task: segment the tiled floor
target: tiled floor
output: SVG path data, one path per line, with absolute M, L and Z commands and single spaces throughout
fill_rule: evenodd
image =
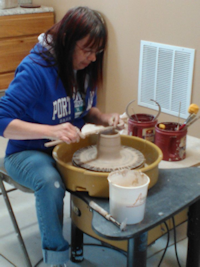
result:
M 28 250 L 33 266 L 42 267 L 48 266 L 42 262 L 37 264 L 42 257 L 40 241 L 40 237 L 35 210 L 35 206 L 33 194 L 28 194 L 18 191 L 14 191 L 9 195 L 14 210 Z M 0 267 L 27 267 L 24 261 L 22 252 L 12 225 L 2 196 L 0 198 Z M 69 262 L 68 267 L 74 267 L 78 266 L 87 267 L 126 267 L 126 257 L 122 254 L 116 251 L 100 246 L 84 246 L 84 262 L 77 264 Z M 148 256 L 147 267 L 157 267 L 161 258 L 167 242 L 167 236 L 163 236 L 162 238 L 158 239 L 155 243 L 148 247 Z M 186 266 L 187 244 L 187 239 L 186 234 L 187 224 L 185 223 L 177 227 L 177 247 L 179 259 L 182 267 Z M 173 231 L 170 235 L 170 244 L 162 263 L 160 267 L 177 267 L 178 265 L 175 254 L 175 251 L 173 243 Z M 64 235 L 70 242 L 70 226 L 69 203 L 69 195 L 67 192 L 65 199 L 65 212 Z M 3 157 L 6 144 L 6 140 L 0 137 L 0 157 Z M 84 243 L 92 243 L 101 244 L 92 238 L 85 236 L 84 239 Z

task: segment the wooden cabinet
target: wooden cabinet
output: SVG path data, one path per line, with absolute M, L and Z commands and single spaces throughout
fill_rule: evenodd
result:
M 29 54 L 30 51 L 38 41 L 38 35 L 43 32 L 44 32 L 54 24 L 54 12 L 46 12 L 44 13 L 24 14 L 16 15 L 0 16 L 0 90 L 6 89 L 12 80 L 14 76 L 15 69 L 24 57 Z

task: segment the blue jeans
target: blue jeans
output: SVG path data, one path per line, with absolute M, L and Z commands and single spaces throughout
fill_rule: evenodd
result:
M 66 263 L 69 259 L 69 243 L 64 239 L 62 231 L 63 229 L 63 201 L 65 194 L 65 186 L 59 173 L 56 168 L 56 164 L 52 156 L 40 151 L 31 151 L 29 150 L 20 152 L 7 156 L 4 163 L 9 176 L 14 180 L 20 184 L 33 190 L 35 195 L 37 216 L 40 229 L 44 262 L 48 264 L 61 264 Z

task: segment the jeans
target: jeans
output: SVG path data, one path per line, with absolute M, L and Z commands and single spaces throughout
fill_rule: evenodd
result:
M 6 170 L 13 180 L 24 186 L 33 190 L 35 195 L 37 216 L 41 236 L 43 256 L 44 262 L 48 264 L 65 264 L 69 259 L 69 243 L 64 239 L 62 231 L 63 229 L 63 201 L 65 194 L 65 186 L 59 173 L 56 168 L 56 164 L 52 156 L 44 152 L 28 150 L 12 154 L 6 157 L 4 162 Z

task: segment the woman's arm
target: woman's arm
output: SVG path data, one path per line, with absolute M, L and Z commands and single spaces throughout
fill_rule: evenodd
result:
M 98 108 L 94 107 L 92 107 L 88 113 L 85 118 L 85 121 L 88 123 L 93 123 L 93 124 L 106 126 L 110 125 L 117 126 L 118 123 L 119 125 L 120 118 L 118 113 L 102 113 Z
M 10 139 L 21 140 L 42 139 L 50 139 L 61 140 L 69 144 L 70 143 L 77 142 L 80 140 L 81 134 L 78 128 L 74 127 L 71 123 L 65 123 L 53 126 L 34 123 L 25 122 L 18 119 L 14 119 L 9 123 L 4 132 L 4 137 Z

